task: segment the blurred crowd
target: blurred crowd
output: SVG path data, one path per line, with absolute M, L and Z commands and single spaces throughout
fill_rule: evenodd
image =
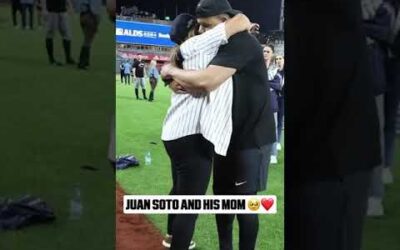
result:
M 44 29 L 45 37 L 44 41 L 49 63 L 56 66 L 61 66 L 65 64 L 70 65 L 76 65 L 80 69 L 87 70 L 90 64 L 91 48 L 99 26 L 101 16 L 102 16 L 106 2 L 102 0 L 11 0 L 11 14 L 13 26 L 17 29 L 30 30 L 40 29 Z M 72 57 L 72 40 L 73 40 L 70 22 L 70 16 L 76 13 L 79 14 L 81 30 L 83 34 L 83 40 L 81 44 L 78 62 Z M 61 35 L 62 43 L 65 56 L 65 63 L 55 58 L 54 51 L 54 38 L 57 32 Z M 111 19 L 114 15 L 109 13 Z
M 381 151 L 382 164 L 374 168 L 369 197 L 367 214 L 370 216 L 380 216 L 384 215 L 384 210 L 383 203 L 385 184 L 389 184 L 393 182 L 393 176 L 392 171 L 394 160 L 394 155 L 396 135 L 396 119 L 399 105 L 400 87 L 400 38 L 399 34 L 400 28 L 400 17 L 399 13 L 400 5 L 400 1 L 396 0 L 362 0 L 362 10 L 364 30 L 367 37 L 366 41 L 368 48 L 375 85 L 374 89 L 379 119 L 380 129 Z

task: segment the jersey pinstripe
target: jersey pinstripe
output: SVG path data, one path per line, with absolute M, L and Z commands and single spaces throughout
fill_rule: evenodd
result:
M 171 101 L 171 105 L 167 112 L 163 127 L 162 136 L 162 140 L 166 141 L 178 139 L 182 137 L 194 134 L 201 134 L 214 145 L 215 153 L 225 156 L 228 149 L 232 133 L 232 111 L 233 93 L 232 78 L 228 78 L 220 87 L 206 95 L 201 95 L 179 94 L 172 93 Z M 225 28 L 225 24 L 219 24 L 214 28 L 200 35 L 191 38 L 184 42 L 180 47 L 181 53 L 184 59 L 183 66 L 185 70 L 200 70 L 205 69 L 218 52 L 219 46 L 227 43 Z

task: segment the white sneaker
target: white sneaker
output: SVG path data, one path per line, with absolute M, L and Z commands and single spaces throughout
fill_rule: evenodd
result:
M 171 247 L 172 237 L 171 235 L 167 234 L 166 234 L 162 242 L 162 245 L 167 248 L 169 249 Z M 196 243 L 193 241 L 191 241 L 190 244 L 189 248 L 187 249 L 191 250 L 195 248 L 196 247 Z
M 367 216 L 374 217 L 384 216 L 384 210 L 382 202 L 382 200 L 378 198 L 370 197 L 368 200 Z
M 168 234 L 166 234 L 162 242 L 162 245 L 167 248 L 170 248 L 172 239 L 172 236 Z
M 278 151 L 282 150 L 282 148 L 281 143 L 277 143 L 277 147 L 276 145 Z
M 277 156 L 271 155 L 270 160 L 270 164 L 277 164 L 278 163 Z
M 382 176 L 382 180 L 384 184 L 392 184 L 393 182 L 393 176 L 391 171 L 390 168 L 385 167 L 384 169 L 383 167 Z

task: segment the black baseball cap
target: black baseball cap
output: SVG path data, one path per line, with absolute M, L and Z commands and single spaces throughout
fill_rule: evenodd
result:
M 170 34 L 169 32 L 170 38 L 171 40 L 179 45 L 184 42 L 185 39 L 188 35 L 190 30 L 197 24 L 196 17 L 192 15 L 186 13 L 182 13 L 177 16 L 176 17 L 173 21 L 171 27 Z
M 232 9 L 231 5 L 230 4 L 227 0 L 200 0 L 196 8 L 196 14 L 197 18 L 205 18 L 214 16 L 222 14 L 227 14 L 232 17 L 242 12 L 238 10 Z

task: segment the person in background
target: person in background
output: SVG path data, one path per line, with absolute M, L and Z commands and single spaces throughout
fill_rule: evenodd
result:
M 133 66 L 135 81 L 135 91 L 136 99 L 139 100 L 139 86 L 141 87 L 143 96 L 144 99 L 147 100 L 146 94 L 145 81 L 145 77 L 144 79 L 145 73 L 145 64 L 143 60 L 142 55 L 138 55 L 137 60 L 135 60 Z
M 132 69 L 132 66 L 130 62 L 128 61 L 130 60 L 126 60 L 124 64 L 123 63 L 124 72 L 123 76 L 124 74 L 125 83 L 126 85 L 130 85 L 130 77 Z
M 150 63 L 150 67 L 148 71 L 149 82 L 151 87 L 151 91 L 149 96 L 149 100 L 151 103 L 154 99 L 154 92 L 158 82 L 159 76 L 159 72 L 156 66 L 157 66 L 157 62 L 154 60 L 153 59 Z
M 29 30 L 33 30 L 33 18 L 34 0 L 20 0 L 22 13 L 22 28 L 24 28 L 26 30 L 31 29 Z M 28 16 L 29 14 L 29 18 Z M 27 19 L 28 17 L 28 21 Z
M 284 120 L 284 84 L 285 80 L 284 67 L 284 57 L 278 54 L 275 58 L 275 63 L 277 67 L 278 71 L 277 70 L 277 75 L 280 79 L 281 85 L 281 90 L 277 92 L 278 97 L 277 98 L 278 102 L 277 123 L 277 150 L 281 150 L 282 148 L 281 144 L 282 140 L 282 135 Z
M 16 28 L 18 28 L 17 13 L 19 11 L 22 16 L 20 0 L 11 0 L 11 10 L 13 26 Z
M 275 130 L 277 133 L 277 123 L 278 101 L 278 97 L 277 92 L 281 91 L 281 85 L 279 77 L 276 77 L 277 69 L 274 63 L 274 47 L 271 43 L 263 46 L 263 51 L 264 59 L 267 71 L 269 86 L 269 90 L 271 94 L 271 107 L 274 114 L 275 124 Z M 273 142 L 270 159 L 270 164 L 278 164 L 278 159 L 277 142 Z
M 389 57 L 387 63 L 387 87 L 385 95 L 385 125 L 384 129 L 385 139 L 385 162 L 383 170 L 383 181 L 385 184 L 389 184 L 393 183 L 393 176 L 392 171 L 394 164 L 394 157 L 396 137 L 396 118 L 400 100 L 400 1 L 396 0 L 388 0 L 389 6 L 393 9 L 395 13 L 389 35 Z
M 275 68 L 273 57 L 274 59 L 274 46 L 271 44 L 267 44 L 263 46 L 263 51 L 264 59 L 266 66 L 268 74 L 268 80 L 272 80 L 274 77 L 277 71 L 276 66 Z
M 84 70 L 88 68 L 90 64 L 90 53 L 92 44 L 98 29 L 98 27 L 100 20 L 100 13 L 102 4 L 102 0 L 80 0 L 79 6 L 80 16 L 80 24 L 83 34 L 84 39 L 81 47 L 78 68 Z
M 73 10 L 73 6 L 70 0 L 42 0 L 42 5 L 43 17 L 45 21 L 46 31 L 46 38 L 45 43 L 49 61 L 51 65 L 61 66 L 62 64 L 54 59 L 54 49 L 53 40 L 55 31 L 59 31 L 62 37 L 62 39 L 66 63 L 72 65 L 76 62 L 72 59 L 71 52 L 71 32 L 68 17 L 67 8 L 72 12 Z
M 41 1 L 43 0 L 36 0 L 35 3 L 36 7 L 37 19 L 37 24 L 40 29 L 42 26 L 42 18 L 43 20 L 42 11 L 42 6 Z
M 385 68 L 386 54 L 385 44 L 387 41 L 390 28 L 390 16 L 383 1 L 367 0 L 363 0 L 362 4 L 363 24 L 366 36 L 367 36 L 366 41 L 371 64 L 371 71 L 373 74 L 375 84 L 374 89 L 380 129 L 381 157 L 383 156 L 383 152 L 384 136 L 383 132 L 384 122 L 384 94 L 386 86 Z M 384 186 L 382 178 L 383 162 L 374 168 L 371 177 L 371 183 L 367 211 L 367 216 L 382 216 L 384 213 L 383 204 L 384 190 Z
M 291 226 L 285 228 L 285 250 L 362 250 L 364 224 L 367 207 L 372 170 L 381 163 L 379 135 L 379 124 L 374 93 L 374 84 L 361 14 L 361 0 L 347 0 L 331 1 L 309 0 L 306 1 L 286 1 L 285 6 L 285 25 L 291 28 L 285 32 L 285 54 L 290 62 L 285 65 L 285 70 L 291 73 L 286 75 L 285 95 L 287 99 L 285 125 L 285 223 Z
M 110 138 L 108 152 L 108 158 L 111 166 L 115 174 L 115 163 L 116 159 L 115 152 L 116 147 L 115 146 L 115 113 L 114 113 L 111 119 L 110 134 Z M 109 18 L 114 24 L 115 22 L 115 0 L 106 0 L 106 5 Z
M 123 82 L 125 77 L 124 73 L 125 67 L 124 69 L 124 64 L 121 60 L 119 67 L 120 71 L 120 80 L 122 84 Z

